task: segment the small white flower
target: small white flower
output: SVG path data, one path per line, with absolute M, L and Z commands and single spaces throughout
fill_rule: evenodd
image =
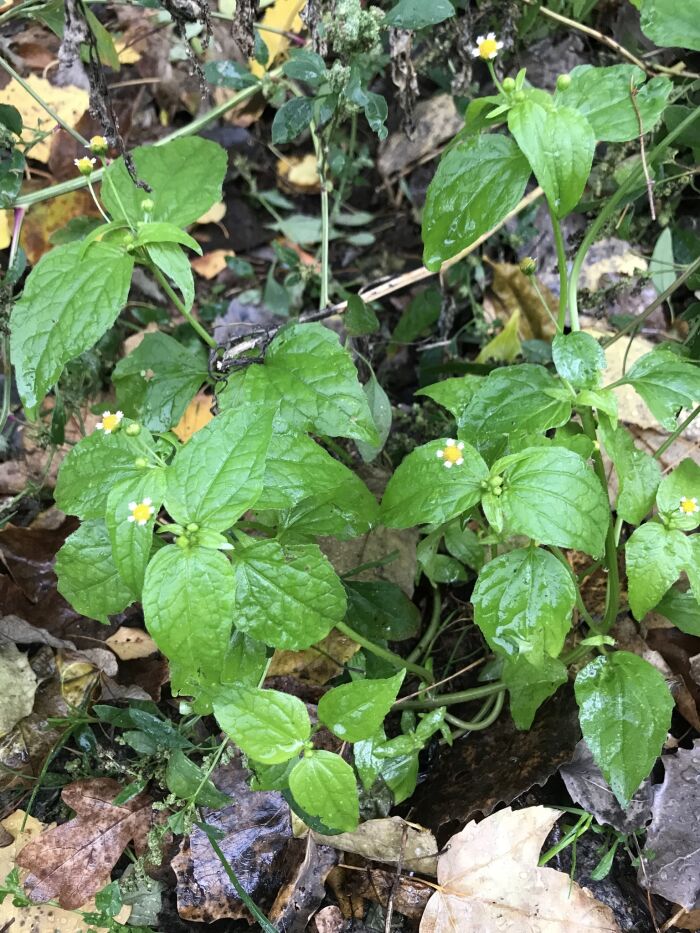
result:
M 495 33 L 489 32 L 486 37 L 482 36 L 477 37 L 476 46 L 472 48 L 471 53 L 474 58 L 480 57 L 485 60 L 492 60 L 496 57 L 498 53 L 503 47 L 503 42 L 496 39 Z
M 135 522 L 141 526 L 146 525 L 153 514 L 155 510 L 150 497 L 146 497 L 139 503 L 133 501 L 127 504 L 130 512 L 128 519 L 129 522 Z
M 96 427 L 98 430 L 102 430 L 105 434 L 110 434 L 117 430 L 123 419 L 124 415 L 122 411 L 117 411 L 113 413 L 104 410 L 101 421 L 97 422 Z
M 687 515 L 695 514 L 700 511 L 700 507 L 698 504 L 698 499 L 695 497 L 684 497 L 686 496 L 680 498 L 679 510 L 682 514 Z
M 454 466 L 460 466 L 464 461 L 462 454 L 464 447 L 463 442 L 448 438 L 445 442 L 445 447 L 436 451 L 437 458 L 443 460 L 445 468 L 450 469 Z

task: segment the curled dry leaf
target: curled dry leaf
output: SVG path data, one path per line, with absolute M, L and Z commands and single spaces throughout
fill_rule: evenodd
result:
M 152 638 L 143 630 L 126 626 L 122 626 L 112 635 L 105 642 L 117 656 L 121 660 L 129 660 L 145 658 L 157 653 L 158 649 Z
M 234 251 L 225 249 L 216 249 L 203 255 L 191 260 L 191 265 L 194 271 L 200 276 L 208 280 L 215 278 L 226 268 L 226 258 L 235 256 Z
M 35 75 L 29 75 L 26 80 L 27 85 L 58 114 L 65 123 L 73 127 L 88 108 L 89 98 L 87 91 L 71 85 L 60 87 L 54 86 L 48 81 Z M 3 90 L 3 103 L 16 107 L 22 115 L 24 128 L 22 139 L 26 143 L 33 139 L 35 131 L 45 132 L 57 126 L 55 122 L 44 109 L 19 82 L 13 79 Z M 31 157 L 42 162 L 47 162 L 50 154 L 51 137 L 50 134 L 31 148 Z
M 31 900 L 41 903 L 56 898 L 63 909 L 77 909 L 110 881 L 111 871 L 132 839 L 137 853 L 144 852 L 152 818 L 151 798 L 143 793 L 120 805 L 114 805 L 113 800 L 122 789 L 121 784 L 110 778 L 92 778 L 79 781 L 65 787 L 62 792 L 63 801 L 76 812 L 76 816 L 67 822 L 43 833 L 24 847 L 17 858 L 17 865 L 30 871 L 23 884 Z
M 312 831 L 313 838 L 319 843 L 372 860 L 395 865 L 400 861 L 404 870 L 435 876 L 438 847 L 433 832 L 396 816 L 365 821 L 355 831 L 331 836 L 326 836 Z
M 446 933 L 458 930 L 477 930 L 481 933 L 562 933 L 592 931 L 620 931 L 612 912 L 564 874 L 537 864 L 542 845 L 560 813 L 538 806 L 516 811 L 506 808 L 478 823 L 470 823 L 452 838 L 438 859 L 438 881 L 440 886 L 428 903 L 420 925 L 420 933 Z

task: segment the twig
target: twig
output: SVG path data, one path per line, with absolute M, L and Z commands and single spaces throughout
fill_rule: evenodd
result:
M 644 129 L 642 117 L 637 102 L 636 97 L 638 93 L 638 88 L 636 87 L 633 78 L 630 81 L 630 99 L 635 112 L 639 130 L 640 154 L 647 191 L 649 203 L 651 219 L 656 221 L 656 215 L 653 194 L 653 187 L 654 183 L 650 175 L 647 163 L 644 136 Z
M 422 687 L 414 692 L 399 699 L 394 703 L 394 707 L 398 706 L 404 702 L 419 696 L 424 693 L 432 690 L 470 671 L 485 662 L 485 658 L 480 658 L 475 661 L 439 681 Z

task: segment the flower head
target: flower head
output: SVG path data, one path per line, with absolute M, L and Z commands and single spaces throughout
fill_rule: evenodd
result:
M 464 443 L 460 441 L 458 442 L 453 439 L 446 439 L 444 448 L 437 450 L 436 454 L 439 459 L 443 460 L 445 468 L 451 469 L 453 465 L 460 466 L 464 461 L 462 453 L 464 449 Z
M 95 158 L 86 157 L 74 160 L 74 164 L 77 168 L 80 174 L 84 176 L 90 176 L 96 163 Z
M 698 504 L 698 499 L 695 497 L 690 498 L 685 496 L 680 498 L 679 506 L 679 510 L 682 514 L 687 515 L 695 514 L 700 511 L 700 507 Z
M 102 420 L 96 424 L 96 428 L 103 431 L 106 434 L 110 434 L 114 432 L 119 428 L 124 416 L 122 411 L 117 411 L 114 413 L 107 411 L 103 411 Z
M 477 37 L 477 45 L 473 48 L 471 53 L 474 58 L 480 57 L 485 60 L 492 60 L 496 57 L 498 53 L 503 47 L 503 42 L 496 39 L 495 33 L 489 32 L 486 37 L 482 36 Z
M 89 141 L 89 147 L 92 152 L 97 155 L 105 155 L 108 150 L 108 143 L 105 137 L 100 135 L 94 135 Z
M 133 501 L 128 504 L 129 511 L 128 522 L 134 522 L 141 526 L 145 526 L 155 511 L 151 498 L 146 497 L 139 503 Z

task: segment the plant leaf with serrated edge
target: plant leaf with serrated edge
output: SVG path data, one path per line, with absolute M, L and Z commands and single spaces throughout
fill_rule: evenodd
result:
M 152 550 L 154 525 L 163 500 L 165 489 L 164 471 L 160 468 L 141 471 L 141 475 L 125 479 L 112 487 L 107 498 L 105 517 L 106 524 L 112 546 L 112 555 L 121 579 L 129 588 L 136 599 L 140 599 L 146 570 Z M 128 505 L 132 502 L 141 503 L 146 498 L 150 499 L 154 511 L 147 523 L 142 526 L 136 521 L 129 521 L 131 510 Z
M 214 702 L 214 714 L 220 726 L 246 754 L 256 761 L 268 765 L 280 764 L 289 760 L 299 753 L 310 736 L 311 726 L 305 704 L 296 697 L 278 691 L 241 686 L 236 686 L 226 690 L 219 699 Z
M 638 525 L 652 509 L 661 477 L 661 470 L 657 459 L 636 447 L 633 438 L 627 429 L 620 425 L 613 429 L 608 418 L 599 416 L 599 430 L 601 439 L 608 455 L 614 464 L 618 479 L 618 494 L 616 506 L 617 513 L 626 523 Z
M 628 540 L 625 547 L 629 599 L 630 607 L 635 618 L 639 621 L 644 618 L 647 612 L 654 608 L 678 577 L 683 569 L 687 569 L 694 559 L 689 539 L 680 530 L 667 528 L 657 522 L 648 522 L 635 530 Z
M 700 399 L 700 367 L 686 360 L 669 350 L 663 348 L 654 350 L 637 360 L 627 372 L 622 381 L 633 386 L 652 413 L 666 430 L 673 431 L 676 427 L 676 419 L 680 408 L 693 406 L 696 399 Z
M 318 705 L 318 717 L 332 732 L 344 741 L 355 742 L 368 739 L 377 732 L 392 707 L 405 676 L 405 670 L 387 679 L 357 680 L 334 688 L 323 695 Z
M 505 658 L 501 676 L 508 689 L 511 715 L 517 728 L 523 730 L 530 729 L 536 713 L 543 702 L 555 693 L 559 686 L 567 682 L 568 677 L 565 665 L 556 658 L 545 656 L 542 663 L 535 666 L 528 662 L 527 656 L 519 655 L 514 658 Z
M 605 355 L 602 348 L 592 335 L 580 331 L 567 334 L 557 334 L 552 343 L 552 353 L 555 366 L 559 375 L 569 381 L 575 388 L 584 389 L 595 389 L 600 383 L 601 378 L 600 373 L 607 365 Z
M 304 810 L 320 819 L 326 825 L 339 831 L 350 832 L 356 829 L 359 821 L 359 806 L 358 795 L 354 772 L 350 765 L 338 755 L 324 750 L 316 750 L 296 764 L 289 776 L 289 787 L 295 799 Z

